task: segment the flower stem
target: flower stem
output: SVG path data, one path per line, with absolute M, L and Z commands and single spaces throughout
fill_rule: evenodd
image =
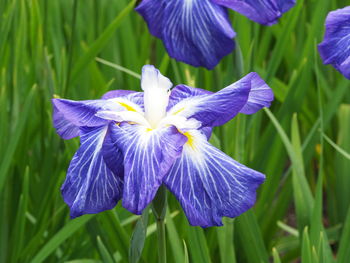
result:
M 157 229 L 158 247 L 158 262 L 161 263 L 166 263 L 166 245 L 165 228 L 164 219 L 162 220 L 157 220 Z
M 166 188 L 163 184 L 158 190 L 158 191 L 152 203 L 152 208 L 156 221 L 157 230 L 158 246 L 158 262 L 161 263 L 166 263 L 166 245 L 165 224 L 165 216 L 167 204 Z

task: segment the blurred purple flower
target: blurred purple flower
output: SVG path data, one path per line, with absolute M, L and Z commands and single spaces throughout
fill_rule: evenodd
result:
M 285 12 L 295 5 L 295 0 L 142 0 L 135 10 L 146 20 L 151 33 L 162 40 L 170 56 L 178 60 L 194 66 L 201 66 L 210 69 L 214 68 L 222 58 L 232 52 L 234 48 L 234 41 L 235 33 L 231 26 L 228 16 L 228 8 L 236 11 L 254 21 L 264 25 L 271 25 L 276 23 L 278 19 Z
M 326 30 L 323 42 L 318 46 L 319 51 L 324 64 L 330 64 L 332 65 L 347 78 L 350 79 L 350 6 L 341 9 L 330 12 L 327 17 L 325 25 L 326 26 Z
M 256 73 L 251 73 L 235 83 L 215 93 L 183 85 L 179 85 L 170 91 L 172 83 L 151 65 L 143 67 L 141 85 L 144 92 L 125 91 L 121 90 L 111 91 L 98 100 L 76 101 L 61 99 L 53 99 L 54 117 L 54 125 L 59 135 L 66 140 L 80 135 L 81 145 L 71 161 L 66 178 L 61 190 L 64 199 L 71 209 L 71 216 L 75 217 L 89 213 L 97 213 L 114 207 L 121 198 L 123 207 L 136 214 L 141 214 L 143 210 L 153 199 L 159 187 L 163 184 L 173 193 L 180 202 L 191 225 L 198 225 L 203 227 L 222 225 L 221 220 L 222 216 L 235 217 L 252 207 L 255 202 L 256 190 L 265 179 L 264 175 L 237 162 L 211 145 L 208 141 L 213 127 L 226 123 L 239 113 L 252 114 L 264 107 L 269 107 L 274 93 Z

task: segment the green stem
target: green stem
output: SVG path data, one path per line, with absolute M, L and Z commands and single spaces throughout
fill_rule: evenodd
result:
M 166 263 L 166 245 L 165 228 L 164 219 L 160 220 L 157 220 L 157 230 L 158 248 L 158 262 L 161 263 Z
M 156 221 L 157 230 L 158 246 L 158 263 L 166 263 L 166 245 L 165 224 L 165 216 L 167 204 L 166 188 L 165 188 L 163 184 L 158 190 L 158 191 L 152 203 L 152 208 Z

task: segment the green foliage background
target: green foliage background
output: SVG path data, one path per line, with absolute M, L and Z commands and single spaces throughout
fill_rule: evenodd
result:
M 350 262 L 350 160 L 350 83 L 331 67 L 322 65 L 315 45 L 322 39 L 326 14 L 331 10 L 349 5 L 350 1 L 332 0 L 297 0 L 298 4 L 273 27 L 263 27 L 236 13 L 230 13 L 237 36 L 238 48 L 212 71 L 194 68 L 173 60 L 168 57 L 160 41 L 150 35 L 144 22 L 133 9 L 134 1 L 118 0 L 0 0 L 0 262 L 68 262 L 73 263 L 128 262 L 129 245 L 138 217 L 129 213 L 119 205 L 114 210 L 70 220 L 68 207 L 64 204 L 59 191 L 71 158 L 80 143 L 78 139 L 63 141 L 55 132 L 52 125 L 51 97 L 58 96 L 73 99 L 94 99 L 111 89 L 140 89 L 139 75 L 142 65 L 152 63 L 177 84 L 182 83 L 214 91 L 221 89 L 251 71 L 257 71 L 274 90 L 276 98 L 271 108 L 250 116 L 239 116 L 223 127 L 217 129 L 211 142 L 239 161 L 266 174 L 267 179 L 260 189 L 257 203 L 254 208 L 234 220 L 226 218 L 223 227 L 205 229 L 190 227 L 177 201 L 169 193 L 169 207 L 166 221 L 168 262 L 247 262 L 251 263 L 272 262 Z M 150 215 L 141 262 L 156 262 L 157 257 L 154 217 Z

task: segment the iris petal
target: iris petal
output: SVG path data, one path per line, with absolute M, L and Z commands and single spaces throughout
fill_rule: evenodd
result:
M 320 54 L 323 60 L 324 64 L 331 64 L 347 78 L 350 79 L 350 6 L 337 10 L 329 13 L 326 20 L 326 30 L 323 42 L 318 46 Z
M 81 146 L 74 156 L 69 167 L 66 179 L 61 189 L 64 200 L 70 207 L 71 211 L 71 217 L 76 217 L 84 214 L 97 213 L 114 207 L 120 199 L 122 194 L 122 189 L 123 183 L 120 175 L 123 171 L 121 158 L 113 160 L 121 167 L 114 172 L 107 167 L 103 157 L 103 147 L 108 131 L 108 126 L 101 127 L 87 128 L 81 128 Z
M 57 111 L 59 111 L 61 115 L 68 121 L 77 126 L 82 126 L 95 127 L 103 125 L 107 123 L 107 121 L 103 119 L 99 118 L 95 116 L 96 112 L 102 110 L 114 110 L 119 111 L 123 108 L 116 103 L 115 103 L 110 100 L 94 100 L 76 101 L 64 99 L 52 99 L 52 102 Z
M 65 118 L 63 113 L 60 112 L 54 104 L 53 106 L 53 123 L 57 133 L 64 139 L 66 140 L 79 136 L 79 127 L 75 125 Z
M 136 91 L 128 90 L 113 90 L 106 92 L 102 97 L 102 99 L 110 99 L 120 97 L 126 96 L 132 94 L 137 93 Z
M 185 136 L 177 131 L 174 126 L 153 130 L 140 125 L 134 125 L 127 123 L 122 123 L 119 125 L 113 125 L 111 136 L 117 147 L 122 151 L 124 158 L 124 181 L 123 206 L 130 211 L 136 214 L 141 214 L 144 208 L 153 200 L 158 188 L 162 183 L 163 178 L 174 162 L 181 154 L 183 144 L 188 140 Z
M 115 112 L 126 111 L 126 110 L 131 111 L 142 112 L 143 110 L 138 104 L 131 101 L 135 98 L 134 102 L 139 99 L 134 93 L 126 96 L 110 99 L 76 101 L 64 99 L 52 99 L 55 114 L 54 118 L 54 122 L 55 127 L 61 128 L 62 125 L 58 122 L 63 122 L 60 118 L 64 119 L 65 127 L 69 121 L 72 125 L 79 127 L 83 126 L 86 127 L 96 127 L 108 124 L 108 120 L 104 119 L 95 115 L 100 111 L 111 111 Z
M 149 30 L 151 34 L 159 38 L 163 37 L 162 36 L 162 29 L 164 12 L 166 5 L 166 1 L 164 0 L 142 0 L 135 10 L 142 15 L 146 22 L 147 22 Z
M 144 109 L 144 94 L 143 92 L 139 92 L 128 90 L 113 90 L 106 93 L 102 96 L 102 99 L 106 99 L 122 98 L 127 101 L 129 101 L 133 103 L 138 105 L 141 109 Z
M 168 107 L 167 110 L 169 110 L 175 105 L 181 101 L 185 99 L 202 95 L 206 95 L 214 93 L 213 92 L 206 90 L 198 88 L 194 88 L 186 85 L 181 84 L 172 89 L 170 94 Z
M 272 90 L 258 74 L 253 72 L 249 74 L 251 81 L 251 88 L 247 102 L 244 106 L 240 111 L 240 113 L 248 114 L 252 114 L 255 113 L 264 107 L 270 107 L 271 103 L 274 99 L 274 95 Z
M 271 90 L 269 93 L 264 89 L 269 89 L 263 80 L 255 73 L 250 73 L 240 80 L 223 89 L 218 92 L 206 95 L 190 96 L 182 100 L 171 108 L 168 112 L 168 114 L 180 115 L 189 118 L 194 118 L 200 121 L 204 127 L 207 126 L 218 126 L 223 124 L 230 120 L 243 110 L 244 113 L 250 113 L 267 105 L 271 99 Z M 194 88 L 191 88 L 192 93 L 195 93 Z M 174 96 L 171 100 L 175 100 Z
M 256 196 L 256 189 L 266 179 L 264 175 L 245 166 L 235 161 L 208 143 L 204 134 L 194 130 L 188 133 L 188 141 L 183 148 L 183 152 L 180 158 L 178 158 L 167 176 L 164 177 L 164 183 L 180 202 L 191 225 L 205 227 L 222 225 L 221 220 L 223 216 L 231 217 L 235 217 L 243 213 L 249 209 L 254 205 Z
M 235 43 L 232 39 L 235 35 L 230 23 L 226 9 L 214 3 L 210 0 L 147 0 L 142 2 L 136 9 L 144 18 L 147 22 L 151 33 L 156 36 L 162 39 L 165 46 L 170 56 L 178 60 L 194 66 L 202 66 L 211 69 L 225 56 L 232 52 Z
M 295 5 L 296 1 L 294 0 L 211 0 L 215 3 L 229 8 L 242 14 L 243 15 L 256 22 L 265 25 L 271 25 L 276 23 L 283 13 L 288 11 L 292 7 Z

